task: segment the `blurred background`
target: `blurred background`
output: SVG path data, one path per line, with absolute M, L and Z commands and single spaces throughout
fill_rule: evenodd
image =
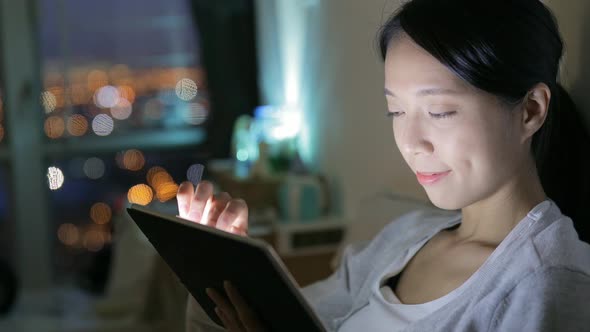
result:
M 175 194 L 181 181 L 197 182 L 200 176 L 214 182 L 217 189 L 245 199 L 251 208 L 251 235 L 272 243 L 301 286 L 329 275 L 342 243 L 358 240 L 348 231 L 368 217 L 366 201 L 382 200 L 384 209 L 395 209 L 383 214 L 382 220 L 418 204 L 428 205 L 427 198 L 395 146 L 383 95 L 383 70 L 374 41 L 377 29 L 400 3 L 396 0 L 103 0 L 1 0 L 0 16 L 0 331 L 182 331 L 186 291 L 124 212 L 131 202 L 175 215 Z M 556 14 L 568 49 L 562 71 L 562 81 L 590 123 L 588 88 L 590 49 L 590 4 L 582 0 L 564 2 L 546 1 Z

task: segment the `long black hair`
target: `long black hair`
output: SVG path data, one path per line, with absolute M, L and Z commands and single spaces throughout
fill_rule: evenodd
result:
M 389 44 L 403 33 L 437 59 L 459 77 L 474 87 L 492 94 L 510 105 L 520 103 L 537 83 L 544 83 L 551 89 L 551 99 L 547 116 L 543 125 L 533 136 L 531 150 L 542 185 L 548 197 L 555 201 L 563 213 L 571 218 L 581 239 L 588 242 L 590 238 L 590 210 L 586 207 L 590 198 L 590 158 L 586 152 L 590 143 L 590 134 L 567 91 L 557 81 L 564 45 L 554 14 L 540 0 L 503 0 L 485 1 L 463 0 L 412 0 L 401 6 L 380 29 L 378 39 L 381 55 L 384 60 Z

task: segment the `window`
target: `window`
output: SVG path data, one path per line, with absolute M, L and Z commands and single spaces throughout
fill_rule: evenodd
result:
M 99 291 L 107 274 L 90 276 L 88 271 L 96 271 L 95 262 L 107 260 L 114 232 L 113 220 L 123 214 L 127 203 L 175 205 L 174 198 L 178 184 L 186 179 L 190 166 L 213 157 L 227 157 L 233 121 L 239 114 L 250 113 L 258 103 L 256 73 L 252 1 L 238 0 L 212 4 L 197 0 L 151 0 L 119 1 L 36 0 L 36 25 L 24 19 L 33 8 L 29 1 L 4 8 L 3 81 L 10 104 L 7 110 L 7 135 L 0 143 L 0 155 L 7 165 L 0 168 L 0 181 L 6 176 L 15 180 L 12 184 L 3 181 L 0 187 L 0 218 L 14 218 L 13 222 L 0 222 L 0 230 L 13 225 L 14 242 L 1 238 L 2 245 L 14 247 L 12 261 L 24 262 L 20 273 L 31 280 L 41 280 L 45 271 L 37 258 L 50 257 L 47 269 L 54 282 L 61 283 L 83 278 L 90 288 Z M 218 55 L 233 52 L 230 46 L 235 44 L 231 38 L 244 39 L 238 46 L 243 53 L 241 57 Z M 40 81 L 31 85 L 26 74 L 37 71 Z M 34 103 L 34 112 L 25 116 L 26 102 Z M 234 28 L 247 27 L 236 36 Z M 231 103 L 225 93 L 234 94 Z M 33 240 L 27 244 L 27 232 Z M 24 43 L 17 42 L 19 38 L 27 38 Z M 214 38 L 226 38 L 222 43 Z M 202 31 L 209 31 L 204 39 Z M 34 94 L 22 93 L 31 90 Z

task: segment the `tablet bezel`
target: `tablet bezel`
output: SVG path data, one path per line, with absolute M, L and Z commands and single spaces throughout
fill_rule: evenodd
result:
M 218 236 L 223 237 L 249 245 L 261 250 L 269 259 L 275 270 L 297 300 L 302 305 L 304 310 L 311 318 L 321 331 L 326 331 L 321 321 L 311 307 L 299 289 L 298 284 L 272 246 L 266 242 L 262 240 L 239 235 L 220 230 L 210 226 L 206 226 L 177 216 L 165 214 L 133 203 L 127 210 L 130 217 L 135 221 L 130 211 L 135 211 L 168 221 L 176 223 Z

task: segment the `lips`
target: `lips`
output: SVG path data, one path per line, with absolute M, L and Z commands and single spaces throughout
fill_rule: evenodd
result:
M 427 173 L 417 172 L 416 175 L 419 182 L 424 185 L 427 184 L 432 184 L 439 181 L 440 180 L 450 173 L 452 171 L 448 171 L 436 173 Z

